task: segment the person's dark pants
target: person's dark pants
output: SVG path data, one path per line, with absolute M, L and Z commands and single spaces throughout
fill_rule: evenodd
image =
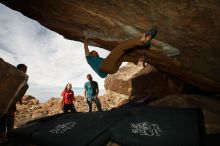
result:
M 11 113 L 13 114 L 7 115 L 6 125 L 7 129 L 7 133 L 8 133 L 14 129 L 15 115 L 15 113 Z
M 3 145 L 4 141 L 5 143 L 7 139 L 6 134 L 7 133 L 11 132 L 13 130 L 14 126 L 15 117 L 15 113 L 9 113 L 11 114 L 7 114 L 1 117 L 0 118 L 0 146 Z
M 89 107 L 89 112 L 92 112 L 92 101 L 94 101 L 97 107 L 98 111 L 102 111 L 100 100 L 97 98 L 93 99 L 95 98 L 87 98 L 87 103 Z
M 70 112 L 76 112 L 76 110 L 74 104 L 67 104 L 69 105 L 64 105 L 63 110 L 64 113 L 67 113 L 70 109 Z
M 0 144 L 4 143 L 6 140 L 6 116 L 2 116 L 1 118 L 0 116 Z

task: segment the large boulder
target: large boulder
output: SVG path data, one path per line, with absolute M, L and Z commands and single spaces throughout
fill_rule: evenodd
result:
M 194 107 L 200 108 L 202 109 L 204 116 L 205 124 L 207 133 L 210 134 L 220 133 L 220 102 L 219 97 L 214 96 L 208 97 L 209 96 L 193 95 L 170 95 L 172 96 L 168 96 L 154 102 L 150 103 L 150 105 L 166 107 L 171 107 L 188 108 L 192 108 L 190 107 L 196 108 Z
M 161 0 L 137 0 L 105 1 L 85 0 L 81 1 L 51 0 L 0 0 L 0 2 L 11 8 L 16 10 L 31 18 L 36 20 L 46 27 L 58 33 L 71 40 L 82 41 L 85 36 L 91 38 L 90 45 L 98 46 L 111 51 L 116 45 L 122 41 L 139 36 L 144 32 L 149 25 L 153 24 L 159 26 L 159 32 L 156 39 L 162 42 L 155 41 L 152 48 L 156 48 L 158 50 L 151 49 L 148 51 L 133 51 L 124 56 L 125 61 L 133 62 L 137 62 L 140 56 L 146 53 L 147 58 L 147 62 L 155 66 L 158 70 L 163 71 L 179 78 L 204 90 L 215 92 L 220 92 L 220 63 L 220 41 L 220 1 L 216 0 L 198 0 L 200 1 L 184 0 L 179 1 L 171 0 L 167 1 Z M 172 50 L 172 48 L 180 49 L 181 55 L 172 58 L 166 55 L 162 50 Z
M 112 75 L 107 76 L 106 80 L 105 81 L 105 86 L 108 98 L 112 100 L 115 106 L 116 107 L 121 105 L 131 100 L 136 100 L 141 99 L 146 97 L 150 97 L 151 99 L 149 100 L 155 100 L 171 94 L 178 94 L 182 92 L 184 83 L 182 81 L 178 80 L 175 79 L 163 73 L 157 71 L 155 68 L 148 64 L 146 67 L 143 67 L 142 62 L 138 62 L 140 63 L 136 65 L 132 63 L 129 63 L 125 66 L 121 67 L 117 73 Z
M 27 75 L 20 71 L 10 64 L 5 62 L 4 60 L 0 58 L 0 97 L 0 116 L 3 114 L 7 113 L 8 109 L 19 99 L 16 99 L 17 96 L 16 95 L 25 87 L 27 83 L 28 77 Z

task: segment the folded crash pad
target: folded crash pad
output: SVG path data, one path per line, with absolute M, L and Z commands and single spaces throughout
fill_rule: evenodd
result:
M 112 141 L 120 145 L 132 146 L 136 145 L 145 146 L 199 146 L 203 145 L 204 141 L 205 132 L 204 127 L 203 115 L 200 109 L 191 109 L 169 108 L 162 108 L 154 107 L 148 106 L 150 107 L 137 108 L 132 110 L 132 115 L 125 118 L 121 121 L 114 125 L 110 130 L 111 135 L 110 136 Z
M 46 118 L 41 119 L 31 122 L 20 128 L 15 129 L 9 134 L 9 138 L 13 143 L 28 144 L 33 144 L 41 146 L 47 146 L 51 145 L 58 146 L 74 146 L 72 145 L 80 146 L 92 144 L 94 140 L 99 139 L 99 141 L 94 142 L 100 145 L 104 143 L 108 140 L 107 135 L 101 138 L 100 137 L 107 131 L 109 127 L 121 120 L 129 114 L 128 112 L 109 111 L 111 112 L 106 112 L 84 113 L 73 113 L 61 114 Z
M 201 146 L 203 143 L 205 133 L 203 115 L 200 109 L 194 108 L 187 109 L 154 107 L 150 106 L 145 106 L 143 107 L 117 109 L 110 111 L 90 113 L 74 113 L 62 114 L 33 121 L 20 128 L 13 130 L 9 135 L 9 140 L 18 143 L 34 144 L 40 146 L 46 146 L 50 145 L 59 146 L 70 146 L 74 145 L 79 146 L 89 145 L 92 146 L 100 146 L 105 145 L 110 141 L 125 146 L 143 145 L 144 146 Z

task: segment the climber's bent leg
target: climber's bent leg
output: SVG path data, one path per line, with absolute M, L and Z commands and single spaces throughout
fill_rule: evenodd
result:
M 116 72 L 117 72 L 117 71 L 120 66 L 122 62 L 123 61 L 119 62 L 119 61 L 123 55 L 124 55 L 125 51 L 129 50 L 139 45 L 143 45 L 143 40 L 142 42 L 140 36 L 139 38 L 131 39 L 124 41 L 115 47 L 110 53 L 103 61 L 100 67 L 100 70 L 106 73 L 112 74 Z

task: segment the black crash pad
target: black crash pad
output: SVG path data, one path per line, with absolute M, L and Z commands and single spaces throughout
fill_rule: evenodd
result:
M 192 108 L 188 109 L 182 108 L 164 108 L 160 107 L 144 106 L 145 107 L 140 107 L 120 109 L 116 109 L 111 111 L 88 113 L 75 113 L 61 114 L 33 121 L 20 128 L 13 130 L 9 135 L 9 141 L 15 145 L 20 143 L 32 144 L 40 146 L 46 146 L 50 145 L 57 146 L 82 146 L 86 145 L 95 146 L 99 146 L 106 145 L 109 140 L 120 145 L 127 146 L 179 146 L 203 146 L 205 131 L 202 111 L 197 108 Z

